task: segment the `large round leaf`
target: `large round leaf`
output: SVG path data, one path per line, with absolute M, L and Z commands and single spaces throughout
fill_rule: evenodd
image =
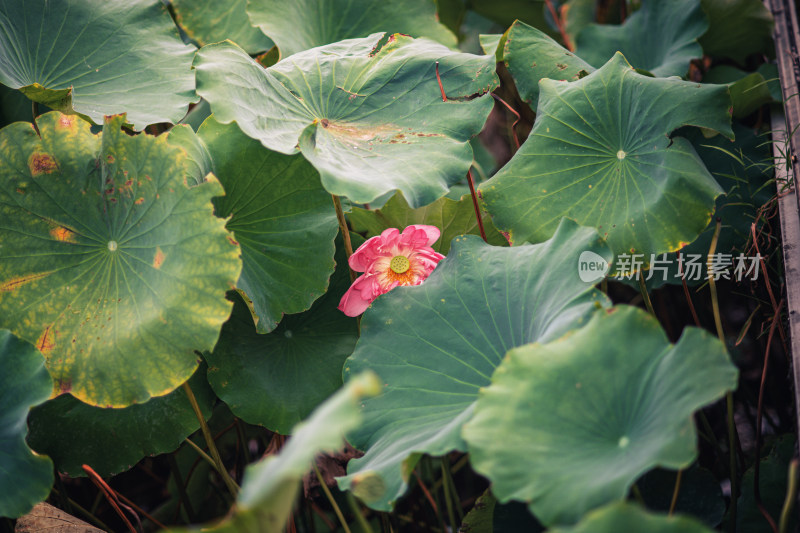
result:
M 335 211 L 331 197 L 321 186 L 318 172 L 301 155 L 289 156 L 268 150 L 257 141 L 246 136 L 235 123 L 224 125 L 209 117 L 197 132 L 212 156 L 214 172 L 226 190 L 226 195 L 215 200 L 217 215 L 223 217 L 232 216 L 226 225 L 242 248 L 243 269 L 236 286 L 252 301 L 257 318 L 256 327 L 261 334 L 273 330 L 284 313 L 297 313 L 307 309 L 327 288 L 328 280 L 334 269 L 334 238 L 338 231 Z
M 38 119 L 40 139 L 30 124 L 15 123 L 0 131 L 0 323 L 43 351 L 49 371 L 55 379 L 55 394 L 67 392 L 90 404 L 122 407 L 168 393 L 191 376 L 199 363 L 195 350 L 212 349 L 232 306 L 224 297 L 240 273 L 239 249 L 224 228 L 224 221 L 214 216 L 211 198 L 222 194 L 222 188 L 216 180 L 190 188 L 185 185 L 188 173 L 184 151 L 169 145 L 166 139 L 146 135 L 128 136 L 121 129 L 125 116 L 108 117 L 102 135 L 92 136 L 88 122 L 52 111 Z
M 177 122 L 186 113 L 189 103 L 196 100 L 191 70 L 194 48 L 183 43 L 162 2 L 147 0 L 3 0 L 0 4 L 0 82 L 12 88 L 20 89 L 31 99 L 61 111 L 80 113 L 101 124 L 105 115 L 126 112 L 128 120 L 138 129 L 157 122 Z
M 296 0 L 289 2 L 281 0 L 247 0 L 247 10 L 251 21 L 273 40 L 279 48 L 283 58 L 301 51 L 347 39 L 365 37 L 377 32 L 399 33 L 416 37 L 426 37 L 452 48 L 456 47 L 457 41 L 456 36 L 437 20 L 435 0 L 405 0 L 401 2 L 366 0 Z
M 616 503 L 588 514 L 582 521 L 573 527 L 555 528 L 547 530 L 551 533 L 620 533 L 624 532 L 669 533 L 712 533 L 711 529 L 691 518 L 683 516 L 670 516 L 658 514 L 651 514 L 636 506 L 625 503 Z
M 590 509 L 624 498 L 633 482 L 644 472 L 656 466 L 678 469 L 688 466 L 697 456 L 695 431 L 691 414 L 736 387 L 738 373 L 720 342 L 703 330 L 688 327 L 676 345 L 671 345 L 655 318 L 635 307 L 622 307 L 596 314 L 586 326 L 548 344 L 531 344 L 511 350 L 492 376 L 492 385 L 482 390 L 476 405 L 473 419 L 463 428 L 473 467 L 491 480 L 493 493 L 503 502 L 513 499 L 527 502 L 532 512 L 546 525 L 573 523 Z
M 82 464 L 88 464 L 103 477 L 109 476 L 128 470 L 144 457 L 175 451 L 182 442 L 199 428 L 199 422 L 182 387 L 165 396 L 154 398 L 145 403 L 121 409 L 109 409 L 88 405 L 66 393 L 33 409 L 29 417 L 30 432 L 27 440 L 32 448 L 51 457 L 58 470 L 73 477 L 86 476 Z M 206 417 L 210 416 L 212 406 L 216 398 L 205 379 L 205 365 L 201 365 L 189 383 Z
M 30 408 L 45 401 L 49 397 L 52 387 L 52 381 L 45 368 L 42 356 L 31 344 L 20 340 L 7 331 L 0 329 L 0 385 L 0 517 L 16 518 L 25 514 L 37 503 L 45 499 L 49 493 L 53 482 L 53 465 L 50 459 L 33 453 L 24 442 L 28 430 L 26 420 Z
M 204 531 L 239 533 L 281 533 L 289 519 L 303 476 L 311 470 L 315 459 L 321 453 L 332 453 L 345 445 L 345 434 L 359 425 L 363 416 L 357 406 L 363 398 L 380 394 L 380 382 L 374 374 L 366 373 L 357 376 L 324 402 L 305 420 L 293 428 L 291 438 L 278 454 L 273 454 L 247 467 L 240 492 L 230 515 L 217 525 L 200 529 Z
M 530 342 L 550 340 L 581 324 L 598 307 L 607 304 L 604 296 L 579 278 L 578 263 L 581 253 L 588 250 L 608 259 L 610 252 L 594 231 L 566 219 L 549 242 L 511 248 L 492 247 L 473 235 L 454 238 L 448 256 L 420 286 L 398 288 L 378 298 L 362 318 L 362 337 L 345 366 L 345 376 L 372 368 L 384 382 L 384 395 L 365 402 L 365 424 L 351 436 L 351 444 L 366 451 L 365 457 L 350 462 L 347 477 L 339 479 L 340 486 L 360 492 L 359 483 L 374 470 L 384 478 L 387 489 L 380 499 L 362 496 L 375 509 L 389 509 L 405 489 L 408 472 L 420 454 L 442 455 L 452 450 L 466 450 L 459 430 L 471 415 L 479 388 L 488 384 L 494 370 L 508 349 Z
M 576 54 L 596 67 L 602 66 L 618 51 L 622 52 L 634 67 L 649 71 L 658 76 L 683 76 L 687 73 L 691 60 L 702 57 L 703 51 L 697 39 L 707 31 L 709 25 L 698 0 L 648 0 L 620 26 L 591 24 L 585 27 L 578 36 Z
M 275 328 L 284 313 L 296 313 L 307 309 L 327 289 L 329 278 L 334 268 L 334 238 L 338 231 L 335 211 L 331 197 L 320 184 L 319 173 L 300 155 L 289 156 L 266 149 L 257 141 L 245 135 L 235 123 L 221 124 L 212 116 L 203 123 L 195 139 L 208 153 L 213 171 L 227 191 L 226 196 L 214 200 L 217 216 L 231 217 L 226 225 L 242 248 L 243 270 L 236 286 L 245 294 L 253 312 L 257 331 L 266 334 Z
M 273 42 L 257 28 L 251 25 L 246 10 L 246 0 L 171 0 L 177 22 L 182 27 L 189 37 L 201 45 L 230 39 L 250 54 L 254 54 L 267 50 L 273 46 Z
M 537 105 L 539 93 L 539 81 L 544 78 L 573 81 L 583 78 L 595 70 L 591 65 L 560 45 L 545 33 L 517 20 L 508 31 L 503 48 L 503 60 L 511 75 L 522 99 L 527 102 L 535 109 Z
M 351 284 L 345 251 L 340 250 L 337 259 L 339 266 L 331 279 L 330 289 L 305 313 L 285 316 L 273 333 L 263 335 L 256 333 L 248 307 L 236 293 L 233 315 L 223 328 L 220 340 L 212 353 L 205 355 L 209 365 L 208 379 L 215 391 L 237 416 L 250 423 L 262 425 L 274 431 L 285 434 L 324 400 L 342 385 L 342 369 L 345 359 L 352 353 L 358 338 L 357 322 L 337 309 L 339 301 Z
M 716 197 L 723 191 L 699 159 L 689 142 L 682 137 L 668 138 L 669 133 L 684 125 L 706 127 L 733 137 L 728 111 L 730 100 L 725 86 L 701 85 L 673 79 L 656 79 L 637 74 L 620 53 L 605 65 L 583 79 L 567 83 L 545 79 L 541 81 L 537 120 L 529 137 L 510 162 L 491 179 L 481 184 L 480 189 L 496 227 L 509 232 L 512 243 L 541 241 L 551 236 L 561 217 L 570 217 L 585 225 L 596 227 L 607 239 L 616 255 L 626 253 L 657 254 L 675 250 L 694 240 L 709 222 Z
M 393 227 L 401 229 L 413 224 L 433 225 L 440 229 L 440 238 L 430 246 L 436 251 L 447 256 L 452 239 L 458 235 L 465 234 L 479 235 L 479 229 L 471 196 L 465 196 L 459 201 L 444 197 L 428 205 L 417 209 L 411 209 L 401 194 L 394 194 L 381 209 L 371 210 L 354 207 L 347 217 L 351 224 L 353 230 L 362 233 L 368 238 L 378 235 L 386 229 Z M 483 222 L 489 243 L 498 246 L 508 245 L 506 239 L 492 226 L 490 218 L 482 212 Z
M 699 39 L 705 53 L 714 56 L 731 58 L 743 65 L 749 55 L 757 53 L 770 53 L 773 49 L 773 18 L 770 11 L 761 0 L 700 0 L 703 9 L 707 14 L 710 25 L 707 32 Z
M 424 205 L 444 195 L 450 185 L 462 179 L 473 161 L 469 138 L 480 131 L 492 107 L 492 99 L 483 95 L 497 86 L 494 58 L 453 52 L 442 45 L 401 35 L 386 36 L 378 33 L 367 38 L 348 40 L 296 54 L 265 70 L 231 42 L 206 46 L 198 52 L 196 61 L 198 92 L 209 101 L 217 119 L 225 124 L 235 120 L 243 131 L 274 151 L 291 154 L 299 150 L 320 171 L 323 186 L 333 194 L 342 195 L 363 204 L 397 188 L 403 192 L 412 207 Z M 448 101 L 443 103 L 435 71 L 437 61 Z

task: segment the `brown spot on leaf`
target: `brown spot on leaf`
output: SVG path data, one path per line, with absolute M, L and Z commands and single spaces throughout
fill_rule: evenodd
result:
M 109 164 L 114 164 L 115 162 L 115 158 L 113 155 L 109 154 L 106 159 Z
M 0 292 L 9 292 L 14 290 L 27 283 L 43 278 L 50 274 L 50 272 L 44 272 L 42 273 L 32 274 L 24 276 L 14 277 L 7 281 L 0 283 Z
M 239 244 L 232 236 L 228 235 L 227 238 L 230 243 L 235 246 L 238 246 Z
M 324 128 L 328 128 L 330 124 L 329 120 L 325 118 L 324 117 L 321 121 L 321 123 Z
M 165 255 L 161 249 L 157 246 L 152 265 L 154 269 L 160 269 L 165 259 Z
M 54 396 L 65 394 L 71 392 L 71 378 L 67 377 L 62 377 L 64 378 L 59 378 L 54 381 Z
M 44 355 L 48 355 L 52 351 L 55 346 L 55 333 L 52 329 L 53 325 L 47 327 L 36 341 L 36 346 Z
M 67 228 L 62 226 L 56 226 L 49 231 L 50 235 L 56 240 L 60 242 L 66 242 L 75 243 L 75 232 L 74 232 Z
M 75 125 L 75 118 L 71 116 L 67 115 L 61 115 L 58 122 L 58 126 L 62 128 L 69 129 L 73 129 Z
M 136 204 L 134 205 L 141 205 L 146 200 L 142 197 L 136 199 L 134 203 Z
M 28 164 L 32 176 L 35 177 L 44 174 L 48 174 L 57 170 L 58 168 L 56 161 L 51 155 L 45 153 L 35 152 L 29 157 Z

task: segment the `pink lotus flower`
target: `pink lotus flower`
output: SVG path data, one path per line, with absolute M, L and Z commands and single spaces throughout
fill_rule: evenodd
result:
M 349 259 L 350 268 L 355 271 L 365 273 L 356 279 L 342 298 L 338 308 L 349 316 L 357 316 L 364 312 L 376 298 L 398 286 L 419 285 L 427 278 L 444 256 L 434 251 L 430 246 L 440 237 L 440 230 L 434 226 L 424 225 L 410 225 L 401 232 L 396 228 L 385 229 L 379 236 L 371 237 L 355 251 Z

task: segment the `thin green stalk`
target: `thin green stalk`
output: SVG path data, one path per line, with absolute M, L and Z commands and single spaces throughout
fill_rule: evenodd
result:
M 737 474 L 736 445 L 737 438 L 734 414 L 734 403 L 732 391 L 727 391 L 726 396 L 727 419 L 729 448 L 729 465 L 731 488 L 731 503 L 729 513 L 730 529 L 732 533 L 736 531 L 738 488 L 739 482 Z M 718 338 L 727 351 L 727 346 L 724 332 L 722 325 L 718 297 L 714 275 L 708 275 L 708 279 L 712 302 L 712 307 Z M 721 222 L 718 218 L 706 261 L 710 261 L 715 252 L 721 228 Z
M 96 526 L 101 529 L 108 532 L 114 531 L 102 521 L 89 511 L 84 508 L 79 504 L 75 501 L 68 497 L 66 499 L 72 508 L 73 508 L 81 514 L 88 520 Z M 57 489 L 53 488 L 53 491 L 57 496 L 61 495 Z
M 179 505 L 181 505 L 185 511 L 188 519 L 188 523 L 196 523 L 197 521 L 190 501 L 184 483 L 180 470 L 174 455 L 170 453 L 167 456 L 171 471 L 177 487 L 179 498 Z
M 631 487 L 631 491 L 633 495 L 636 500 L 642 507 L 646 506 L 644 499 L 638 486 L 635 482 Z
M 216 472 L 218 470 L 218 466 L 212 457 L 207 454 L 202 448 L 195 443 L 189 438 L 185 439 L 185 441 L 188 444 L 200 455 L 202 459 L 209 463 Z
M 798 464 L 798 460 L 794 459 L 790 464 L 787 492 L 781 513 L 779 523 L 779 533 L 786 533 L 788 530 L 789 524 L 793 508 L 796 500 L 797 492 Z
M 463 520 L 464 516 L 456 486 L 453 477 L 453 469 L 448 459 L 444 458 L 442 460 L 444 480 L 449 486 L 449 491 L 452 496 L 456 511 L 459 519 L 459 523 Z
M 345 532 L 346 533 L 352 533 L 347 523 L 341 510 L 333 497 L 333 496 L 323 478 L 316 464 L 314 464 L 314 471 L 322 489 L 334 510 Z
M 66 489 L 64 486 L 63 481 L 57 468 L 54 468 L 54 486 L 59 489 L 57 493 L 62 508 L 69 514 L 74 514 L 70 504 Z
M 234 421 L 237 433 L 238 441 L 240 444 L 242 453 L 243 463 L 245 466 L 251 462 L 251 459 L 244 431 L 241 420 L 235 417 Z
M 394 531 L 390 521 L 387 514 L 385 513 L 381 513 L 381 517 L 382 533 L 394 533 Z
M 347 491 L 346 496 L 348 503 L 352 511 L 356 517 L 356 519 L 362 529 L 363 533 L 373 533 L 373 530 L 368 522 L 364 516 L 360 507 L 357 501 L 353 495 L 351 491 Z
M 722 455 L 722 449 L 720 444 L 714 433 L 712 428 L 705 414 L 701 411 L 697 411 L 697 415 L 700 420 L 702 425 L 704 429 L 704 434 L 706 434 L 715 449 L 715 451 Z
M 348 227 L 339 196 L 333 194 L 332 197 L 339 225 L 343 240 L 346 253 L 348 259 L 353 253 L 352 245 Z M 357 274 L 351 269 L 349 269 L 351 282 L 355 281 Z
M 450 524 L 451 531 L 456 531 L 458 525 L 456 521 L 453 507 L 452 496 L 450 493 L 450 486 L 447 477 L 445 464 L 446 458 L 442 458 L 441 465 L 443 484 L 443 488 L 445 503 Z
M 640 291 L 646 307 L 649 313 L 654 317 L 656 316 L 646 285 L 644 277 L 640 271 L 637 276 L 639 283 Z
M 682 479 L 683 469 L 679 469 L 677 474 L 675 483 L 671 502 L 669 510 L 670 517 L 674 513 L 676 506 L 680 489 L 681 481 Z
M 708 278 L 709 286 L 711 293 L 713 313 L 718 337 L 725 347 L 726 345 L 725 335 L 722 326 L 716 287 L 716 281 L 713 275 L 709 275 Z M 709 249 L 707 262 L 715 253 L 715 252 L 721 228 L 721 221 L 717 220 L 715 232 Z
M 435 488 L 435 484 L 432 480 L 431 484 L 431 489 L 427 495 L 432 502 L 432 506 L 440 526 L 444 532 L 446 529 L 445 520 L 441 513 L 442 506 L 438 496 L 440 492 Z M 425 455 L 419 461 L 421 477 L 417 477 L 421 487 L 425 490 L 422 482 L 422 478 L 433 480 L 434 479 L 431 456 Z
M 41 136 L 36 120 L 36 119 L 39 115 L 39 110 L 38 103 L 34 101 L 32 101 L 32 124 L 37 135 L 37 136 Z
M 231 478 L 222 461 L 219 452 L 216 447 L 215 442 L 194 394 L 187 382 L 183 382 L 182 387 L 193 409 L 200 424 L 201 430 L 216 468 L 233 497 L 236 498 L 239 488 L 235 481 Z M 186 442 L 190 442 L 188 438 Z

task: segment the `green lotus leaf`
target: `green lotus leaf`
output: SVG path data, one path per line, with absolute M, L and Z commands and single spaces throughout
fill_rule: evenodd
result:
M 591 65 L 565 48 L 541 31 L 517 20 L 508 31 L 503 53 L 503 59 L 514 80 L 516 86 L 522 99 L 527 102 L 535 109 L 539 98 L 539 81 L 544 78 L 559 80 L 573 81 L 583 78 L 595 70 Z
M 375 375 L 368 372 L 357 376 L 317 408 L 308 418 L 293 429 L 291 438 L 278 454 L 273 454 L 247 467 L 240 493 L 229 517 L 215 526 L 202 528 L 202 531 L 241 533 L 282 533 L 289 517 L 304 475 L 311 469 L 316 456 L 321 453 L 332 452 L 344 447 L 346 434 L 362 422 L 362 414 L 358 407 L 363 398 L 376 395 L 380 392 L 380 382 Z
M 334 239 L 339 229 L 331 196 L 321 186 L 318 172 L 300 155 L 290 156 L 268 150 L 257 141 L 247 137 L 235 123 L 221 124 L 213 116 L 206 120 L 198 131 L 198 135 L 211 154 L 214 172 L 226 190 L 226 196 L 214 200 L 217 216 L 230 217 L 227 226 L 241 247 L 243 267 L 237 286 L 252 301 L 258 333 L 266 333 L 274 329 L 284 313 L 297 313 L 306 309 L 325 292 L 334 269 Z
M 496 227 L 509 233 L 511 243 L 542 241 L 550 236 L 562 217 L 569 217 L 584 225 L 595 227 L 608 241 L 615 255 L 641 253 L 649 260 L 650 255 L 676 250 L 693 241 L 709 222 L 716 197 L 723 191 L 702 163 L 688 141 L 680 137 L 669 138 L 670 133 L 684 125 L 705 127 L 733 137 L 728 110 L 730 101 L 726 87 L 691 83 L 674 79 L 652 78 L 636 73 L 620 53 L 605 65 L 585 78 L 570 83 L 542 80 L 536 123 L 527 140 L 507 165 L 479 188 Z
M 771 97 L 776 102 L 783 102 L 783 97 L 780 79 L 777 65 L 773 63 L 764 63 L 758 67 L 757 72 L 763 76 L 769 89 Z
M 163 3 L 143 0 L 5 0 L 0 5 L 0 83 L 22 91 L 32 100 L 59 111 L 79 113 L 102 125 L 104 115 L 127 113 L 127 119 L 138 129 L 157 122 L 178 122 L 196 98 L 192 73 L 190 68 L 195 49 L 183 43 Z
M 328 0 L 321 3 L 315 0 L 297 0 L 290 2 L 279 0 L 247 0 L 247 11 L 251 21 L 275 42 L 284 58 L 305 50 L 347 39 L 365 37 L 377 32 L 398 33 L 416 37 L 426 37 L 454 49 L 457 43 L 456 36 L 439 21 L 436 15 L 436 3 L 432 0 L 405 0 L 401 2 L 377 2 L 373 0 Z
M 763 105 L 773 100 L 769 85 L 763 75 L 759 72 L 748 73 L 728 65 L 720 65 L 709 70 L 703 78 L 705 83 L 728 84 L 731 97 L 734 117 L 739 118 L 748 116 Z
M 231 42 L 209 45 L 198 51 L 196 61 L 198 92 L 209 101 L 217 120 L 227 124 L 235 119 L 242 131 L 272 150 L 291 155 L 298 150 L 320 171 L 323 186 L 332 194 L 343 195 L 358 203 L 367 203 L 392 190 L 401 189 L 412 207 L 420 207 L 444 195 L 450 185 L 464 178 L 473 158 L 469 139 L 480 131 L 493 106 L 492 99 L 483 95 L 497 86 L 494 58 L 453 52 L 442 45 L 401 35 L 376 34 L 364 39 L 353 39 L 295 54 L 265 70 Z M 448 101 L 443 102 L 435 71 L 437 62 Z
M 352 445 L 367 452 L 364 457 L 349 462 L 347 477 L 339 478 L 339 487 L 352 490 L 371 507 L 386 511 L 404 492 L 408 474 L 420 454 L 442 455 L 451 451 L 467 449 L 459 431 L 471 415 L 480 387 L 488 385 L 492 374 L 507 350 L 526 343 L 558 338 L 562 333 L 582 324 L 595 309 L 608 304 L 604 295 L 579 278 L 578 263 L 581 252 L 590 251 L 607 260 L 609 250 L 593 231 L 565 219 L 552 239 L 541 244 L 506 248 L 490 246 L 475 236 L 455 237 L 447 256 L 421 286 L 400 287 L 378 298 L 362 317 L 362 334 L 355 351 L 345 364 L 345 376 L 370 369 L 382 377 L 385 394 L 364 402 L 365 423 L 349 437 Z M 377 474 L 384 479 L 387 490 L 380 498 L 365 499 L 358 488 L 365 477 Z
M 472 419 L 463 430 L 474 469 L 491 480 L 493 492 L 500 502 L 515 500 L 527 502 L 531 511 L 546 525 L 574 523 L 589 510 L 625 497 L 638 476 L 657 465 L 676 470 L 687 467 L 697 456 L 696 435 L 691 416 L 694 411 L 710 403 L 737 387 L 738 370 L 730 362 L 724 346 L 706 331 L 688 327 L 677 344 L 671 345 L 656 319 L 636 307 L 620 307 L 595 315 L 587 325 L 554 342 L 530 344 L 511 350 L 495 372 L 490 386 L 480 392 Z
M 233 314 L 222 330 L 221 338 L 213 352 L 205 356 L 210 365 L 208 379 L 217 394 L 237 416 L 249 423 L 261 425 L 285 435 L 324 400 L 342 386 L 342 369 L 345 359 L 352 353 L 358 338 L 357 322 L 337 309 L 339 301 L 351 284 L 345 251 L 337 250 L 338 268 L 332 277 L 330 289 L 305 313 L 286 315 L 276 329 L 267 335 L 257 334 L 250 313 L 240 296 L 236 294 Z
M 189 168 L 189 179 L 187 180 L 190 185 L 197 185 L 203 183 L 207 175 L 214 172 L 214 168 L 211 156 L 205 143 L 198 137 L 190 126 L 185 124 L 181 124 L 173 127 L 166 135 L 169 144 L 179 147 L 185 151 L 187 156 L 186 164 Z
M 495 22 L 504 28 L 509 27 L 517 20 L 547 32 L 555 37 L 559 33 L 548 24 L 545 14 L 547 9 L 545 0 L 496 0 L 494 1 L 482 1 L 470 2 L 470 8 L 480 15 Z
M 257 28 L 251 25 L 246 9 L 246 0 L 228 0 L 224 2 L 216 0 L 171 0 L 177 22 L 191 39 L 201 45 L 230 39 L 250 54 L 255 54 L 269 49 L 273 46 L 273 42 Z
M 494 533 L 493 523 L 496 499 L 492 494 L 490 489 L 486 489 L 477 499 L 473 507 L 464 517 L 459 530 L 473 533 Z
M 557 528 L 549 529 L 548 533 L 609 533 L 632 532 L 663 533 L 712 533 L 712 531 L 694 519 L 683 516 L 672 516 L 648 513 L 644 509 L 628 503 L 615 503 L 589 513 L 581 522 L 572 527 Z
M 171 452 L 178 448 L 185 439 L 199 429 L 199 423 L 182 387 L 165 396 L 153 398 L 145 403 L 121 409 L 109 409 L 88 405 L 67 394 L 56 397 L 33 409 L 28 420 L 30 428 L 28 443 L 35 450 L 51 457 L 58 470 L 73 477 L 86 476 L 81 465 L 88 464 L 104 478 L 130 469 L 144 457 Z M 216 398 L 205 378 L 205 364 L 188 381 L 207 419 Z
M 634 67 L 651 72 L 657 76 L 683 76 L 687 73 L 691 60 L 702 57 L 703 51 L 697 39 L 707 31 L 709 25 L 698 0 L 659 0 L 643 2 L 642 7 L 630 16 L 623 24 L 618 26 L 610 25 L 589 24 L 579 33 L 576 44 L 576 53 L 585 60 L 596 67 L 601 67 L 618 51 L 622 52 Z
M 438 20 L 456 35 L 461 35 L 464 20 L 467 16 L 467 7 L 462 0 L 436 0 L 436 16 Z
M 191 376 L 199 363 L 195 350 L 212 349 L 232 306 L 223 296 L 238 278 L 241 268 L 238 245 L 233 245 L 221 219 L 214 216 L 211 198 L 224 192 L 216 180 L 190 188 L 186 185 L 189 173 L 183 150 L 168 144 L 166 137 L 130 136 L 121 130 L 124 115 L 108 117 L 101 135 L 92 135 L 89 124 L 73 116 L 52 112 L 38 118 L 41 139 L 30 124 L 16 123 L 0 130 L 0 247 L 0 326 L 35 344 L 43 353 L 55 382 L 55 394 L 69 392 L 84 402 L 96 405 L 122 407 L 170 392 Z
M 504 39 L 504 35 L 500 34 L 481 34 L 479 37 L 479 43 L 484 54 L 489 55 L 495 55 L 496 61 L 503 61 L 503 51 L 500 45 L 505 42 Z
M 596 4 L 595 0 L 567 0 L 562 8 L 562 16 L 565 21 L 565 30 L 569 37 L 574 42 L 579 33 L 587 26 L 595 21 L 595 16 Z
M 761 0 L 699 0 L 709 20 L 709 29 L 699 40 L 705 54 L 733 59 L 740 64 L 744 64 L 747 57 L 756 53 L 770 53 L 773 49 L 773 39 L 772 35 L 774 22 L 770 11 Z
M 17 518 L 29 512 L 34 505 L 48 497 L 53 481 L 53 462 L 48 458 L 35 453 L 26 445 L 25 438 L 28 431 L 26 420 L 30 408 L 47 400 L 52 390 L 52 381 L 44 365 L 44 359 L 34 346 L 17 338 L 8 331 L 0 329 L 0 364 L 4 370 L 0 374 L 0 517 Z
M 457 235 L 468 234 L 479 235 L 479 230 L 471 197 L 465 196 L 458 201 L 445 197 L 419 209 L 411 209 L 401 194 L 397 193 L 381 208 L 376 210 L 370 210 L 354 207 L 348 215 L 353 231 L 366 234 L 367 238 L 378 235 L 386 229 L 392 227 L 401 229 L 413 224 L 433 225 L 441 230 L 440 238 L 431 245 L 433 249 L 445 255 L 449 252 L 451 240 Z M 491 224 L 490 218 L 484 214 L 483 221 L 489 244 L 497 246 L 507 245 L 507 241 Z

